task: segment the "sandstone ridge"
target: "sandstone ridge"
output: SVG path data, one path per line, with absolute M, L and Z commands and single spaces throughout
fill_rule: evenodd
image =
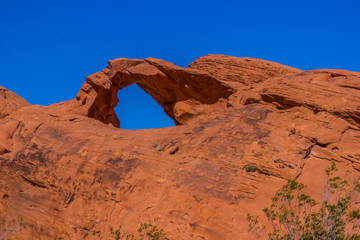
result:
M 273 193 L 290 178 L 300 180 L 309 186 L 309 193 L 320 199 L 325 168 L 334 160 L 342 171 L 348 170 L 358 176 L 360 168 L 360 73 L 343 70 L 320 70 L 304 71 L 265 60 L 217 55 L 208 55 L 198 59 L 185 69 L 163 60 L 149 58 L 142 60 L 120 58 L 110 61 L 107 68 L 88 77 L 75 99 L 46 107 L 30 104 L 14 93 L 0 87 L 0 216 L 8 221 L 21 216 L 28 226 L 13 239 L 97 239 L 90 233 L 95 229 L 106 235 L 110 226 L 122 225 L 125 232 L 133 231 L 140 222 L 150 222 L 158 217 L 157 225 L 167 230 L 169 239 L 227 239 L 231 240 L 248 239 L 246 214 L 261 215 L 261 209 L 268 204 Z M 114 110 L 118 102 L 117 92 L 135 83 L 152 96 L 176 123 L 175 127 L 132 131 L 122 129 Z M 255 170 L 248 172 L 248 166 Z

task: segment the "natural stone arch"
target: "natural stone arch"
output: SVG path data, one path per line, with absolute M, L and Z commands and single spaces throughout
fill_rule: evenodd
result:
M 118 103 L 117 92 L 128 86 L 135 83 L 147 93 L 151 95 L 159 105 L 163 107 L 166 114 L 175 121 L 177 125 L 182 124 L 198 114 L 197 106 L 205 104 L 213 104 L 217 102 L 222 98 L 226 98 L 233 92 L 230 87 L 204 72 L 178 67 L 171 63 L 161 60 L 150 58 L 142 60 L 121 58 L 110 61 L 107 68 L 97 73 L 88 76 L 76 98 L 80 102 L 88 116 L 99 120 L 107 124 L 110 123 L 116 127 L 120 127 L 120 122 L 114 110 Z

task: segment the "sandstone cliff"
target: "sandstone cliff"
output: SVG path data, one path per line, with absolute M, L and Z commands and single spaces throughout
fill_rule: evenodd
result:
M 304 71 L 260 59 L 230 57 L 221 55 L 209 55 L 198 59 L 187 68 L 180 68 L 166 61 L 150 58 L 142 60 L 118 59 L 109 62 L 109 66 L 104 70 L 89 76 L 75 99 L 46 107 L 30 104 L 7 89 L 0 88 L 0 210 L 8 221 L 21 216 L 29 226 L 13 239 L 53 239 L 58 236 L 67 239 L 92 239 L 91 231 L 95 229 L 106 233 L 109 226 L 123 225 L 124 231 L 134 231 L 139 223 L 159 218 L 156 224 L 167 230 L 169 239 L 224 239 L 235 240 L 248 238 L 246 214 L 260 215 L 263 207 L 268 204 L 273 193 L 290 178 L 302 181 L 309 185 L 309 192 L 319 198 L 323 181 L 324 170 L 332 159 L 337 161 L 339 168 L 360 174 L 360 73 L 341 70 L 322 70 Z M 137 84 L 160 104 L 178 126 L 168 128 L 140 130 L 123 130 L 114 110 L 118 102 L 117 92 L 133 83 Z M 256 171 L 247 171 L 246 166 L 252 166 Z

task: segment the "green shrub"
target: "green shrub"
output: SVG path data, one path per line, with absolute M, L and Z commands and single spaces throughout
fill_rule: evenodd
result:
M 258 170 L 255 166 L 251 165 L 247 164 L 249 165 L 245 165 L 244 168 L 246 172 L 254 172 Z
M 116 230 L 112 227 L 109 228 L 110 234 L 113 240 L 166 240 L 166 233 L 163 229 L 159 229 L 157 226 L 150 223 L 141 223 L 139 229 L 138 227 L 137 233 L 127 234 L 122 234 L 121 230 L 122 226 L 120 225 Z M 92 235 L 97 236 L 101 238 L 101 232 L 99 231 L 94 230 L 93 232 L 92 230 Z
M 276 239 L 293 240 L 302 239 L 306 240 L 325 239 L 339 239 L 360 240 L 360 209 L 359 198 L 360 186 L 359 181 L 360 177 L 354 181 L 350 187 L 347 174 L 344 179 L 338 176 L 334 176 L 334 172 L 338 171 L 334 162 L 332 164 L 326 171 L 326 175 L 323 198 L 321 205 L 308 195 L 304 194 L 303 190 L 307 186 L 294 180 L 289 180 L 287 184 L 277 191 L 270 206 L 263 209 L 269 223 L 271 230 L 267 237 L 269 239 Z M 258 217 L 254 217 L 248 214 L 249 230 L 250 235 L 257 239 L 265 239 L 266 227 L 259 225 Z
M 26 225 L 22 218 L 21 218 L 17 221 L 14 220 L 10 222 L 6 222 L 5 220 L 0 220 L 0 240 L 3 240 L 8 239 L 12 236 L 16 234 L 21 231 L 21 230 L 26 228 Z
M 161 151 L 163 151 L 164 147 L 165 146 L 157 145 L 156 148 L 156 150 L 160 152 Z

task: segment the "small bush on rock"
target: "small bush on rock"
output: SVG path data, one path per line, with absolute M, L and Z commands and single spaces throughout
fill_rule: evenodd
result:
M 139 229 L 138 227 L 137 233 L 127 234 L 122 234 L 121 230 L 122 226 L 120 225 L 116 230 L 112 227 L 109 228 L 110 234 L 113 240 L 167 240 L 166 236 L 166 232 L 162 229 L 159 229 L 157 226 L 150 223 L 141 223 Z M 95 231 L 95 230 L 91 233 L 95 236 L 101 237 L 101 232 L 99 231 Z
M 258 218 L 248 214 L 249 230 L 250 235 L 256 239 L 287 240 L 296 240 L 301 239 L 305 240 L 326 239 L 335 239 L 360 240 L 360 204 L 359 200 L 360 186 L 359 181 L 360 177 L 349 185 L 348 174 L 343 178 L 333 175 L 338 169 L 333 161 L 332 164 L 326 171 L 326 175 L 323 198 L 321 205 L 308 195 L 304 194 L 303 189 L 307 187 L 303 184 L 294 180 L 289 180 L 287 184 L 277 191 L 270 206 L 263 209 L 269 223 L 271 230 L 265 238 L 266 229 L 264 225 L 260 226 Z
M 24 223 L 23 219 L 18 220 L 20 221 L 16 221 L 14 220 L 10 222 L 6 222 L 5 220 L 0 220 L 0 240 L 3 240 L 8 239 L 13 236 L 20 232 L 21 230 L 26 228 L 26 224 Z

